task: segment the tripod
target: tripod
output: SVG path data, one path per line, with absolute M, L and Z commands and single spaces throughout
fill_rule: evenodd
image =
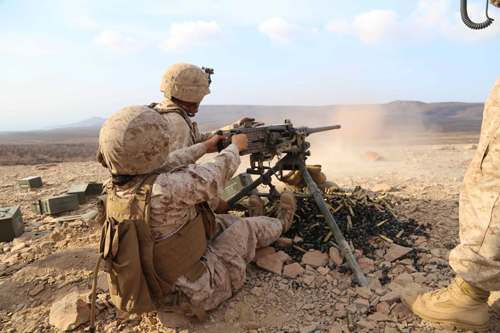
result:
M 322 213 L 341 251 L 354 274 L 357 281 L 360 286 L 369 286 L 369 283 L 361 270 L 353 254 L 353 250 L 345 239 L 336 222 L 323 199 L 319 190 L 309 173 L 305 164 L 305 154 L 287 153 L 284 158 L 280 159 L 273 167 L 263 167 L 261 162 L 257 168 L 253 164 L 251 169 L 247 169 L 247 173 L 260 175 L 257 179 L 250 184 L 246 186 L 226 203 L 230 206 L 232 206 L 241 199 L 249 194 L 260 185 L 265 185 L 270 188 L 269 193 L 259 193 L 258 196 L 265 196 L 272 200 L 276 197 L 280 197 L 280 194 L 272 183 L 270 178 L 274 175 L 278 178 L 276 172 L 282 170 L 300 170 L 303 177 L 306 182 L 310 195 L 304 195 L 296 194 L 296 197 L 313 197 L 318 207 Z

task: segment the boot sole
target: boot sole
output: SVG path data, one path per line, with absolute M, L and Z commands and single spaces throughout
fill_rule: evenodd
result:
M 481 331 L 485 331 L 490 329 L 489 321 L 479 324 L 458 323 L 450 320 L 436 320 L 414 310 L 411 305 L 402 300 L 402 303 L 415 314 L 424 320 L 435 323 L 443 323 L 450 324 L 456 327 L 466 330 Z

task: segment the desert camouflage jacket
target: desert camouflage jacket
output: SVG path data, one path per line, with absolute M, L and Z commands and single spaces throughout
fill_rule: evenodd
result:
M 194 164 L 202 156 L 207 152 L 202 142 L 211 138 L 215 133 L 215 131 L 200 133 L 196 122 L 192 122 L 190 118 L 176 105 L 166 98 L 154 107 L 162 116 L 168 124 L 170 139 L 169 147 L 170 155 L 168 159 L 175 166 Z
M 224 190 L 227 182 L 236 171 L 240 163 L 238 147 L 232 144 L 217 155 L 211 161 L 197 165 L 192 164 L 187 166 L 177 168 L 168 173 L 160 174 L 153 185 L 151 197 L 151 231 L 155 240 L 160 240 L 176 232 L 188 222 L 194 219 L 197 214 L 195 205 L 204 201 L 211 201 L 218 198 Z M 135 192 L 138 186 L 143 180 L 145 176 L 139 176 L 127 187 L 118 187 L 116 193 L 120 197 L 131 197 Z

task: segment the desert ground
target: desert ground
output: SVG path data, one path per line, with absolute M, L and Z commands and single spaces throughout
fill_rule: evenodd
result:
M 403 256 L 387 259 L 393 244 L 378 238 L 366 240 L 378 247 L 374 253 L 362 253 L 359 249 L 354 252 L 371 285 L 362 289 L 354 283 L 352 274 L 345 264 L 333 265 L 337 257 L 328 255 L 325 263 L 319 264 L 313 260 L 296 263 L 282 262 L 285 268 L 276 273 L 252 263 L 247 268 L 247 283 L 226 302 L 208 313 L 204 323 L 192 318 L 152 313 L 131 315 L 116 309 L 110 301 L 103 271 L 99 276 L 97 323 L 98 332 L 205 332 L 209 333 L 230 332 L 312 332 L 348 333 L 347 313 L 351 313 L 356 332 L 412 333 L 417 332 L 463 332 L 447 324 L 430 324 L 411 314 L 398 299 L 403 287 L 433 289 L 447 286 L 454 274 L 448 264 L 449 250 L 458 243 L 458 208 L 459 190 L 469 163 L 475 152 L 479 132 L 477 127 L 470 131 L 414 132 L 388 136 L 366 137 L 356 141 L 334 133 L 312 139 L 312 155 L 307 162 L 311 164 L 321 164 L 327 177 L 348 194 L 359 186 L 376 196 L 390 195 L 394 199 L 393 210 L 397 216 L 415 221 L 426 228 L 429 237 L 412 236 L 412 246 L 417 250 L 419 263 Z M 71 185 L 105 181 L 109 175 L 97 162 L 66 162 L 53 165 L 28 165 L 0 166 L 0 207 L 20 205 L 25 225 L 25 234 L 11 242 L 0 243 L 0 328 L 2 332 L 61 332 L 62 323 L 73 332 L 88 332 L 88 314 L 92 272 L 96 261 L 100 228 L 97 223 L 81 219 L 60 223 L 57 217 L 86 213 L 96 208 L 93 199 L 75 211 L 54 216 L 33 214 L 29 205 L 39 199 L 64 194 Z M 40 189 L 20 191 L 16 180 L 28 176 L 41 176 L 44 184 Z M 72 313 L 62 313 L 53 305 L 65 297 L 67 304 L 73 302 Z M 500 332 L 500 317 L 490 309 L 491 332 Z M 377 153 L 382 157 L 375 161 L 361 158 L 369 150 Z M 241 173 L 248 167 L 248 159 L 242 157 Z M 298 271 L 293 273 L 285 267 L 292 265 Z

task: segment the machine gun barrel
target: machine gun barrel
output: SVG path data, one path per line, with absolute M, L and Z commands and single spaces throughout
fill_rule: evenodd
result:
M 338 129 L 342 128 L 341 127 L 341 125 L 333 125 L 331 126 L 327 126 L 311 128 L 307 128 L 307 135 L 316 133 L 321 132 Z

